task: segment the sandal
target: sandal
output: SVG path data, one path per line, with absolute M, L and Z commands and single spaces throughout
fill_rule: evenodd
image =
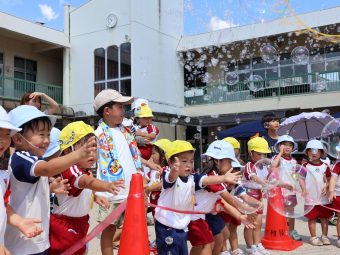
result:
M 316 246 L 322 246 L 323 244 L 323 242 L 317 237 L 311 237 L 310 240 L 311 245 Z

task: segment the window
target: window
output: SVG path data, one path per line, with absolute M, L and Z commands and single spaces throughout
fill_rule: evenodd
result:
M 109 46 L 106 50 L 102 48 L 95 49 L 94 54 L 94 96 L 96 96 L 101 90 L 106 89 L 114 89 L 125 95 L 131 95 L 131 43 L 122 43 L 119 47 L 115 45 Z
M 19 57 L 14 57 L 14 78 L 19 79 L 14 81 L 14 97 L 21 98 L 23 94 L 30 91 L 34 91 L 36 90 L 35 85 L 35 83 L 37 79 L 37 62 L 33 60 L 31 60 Z

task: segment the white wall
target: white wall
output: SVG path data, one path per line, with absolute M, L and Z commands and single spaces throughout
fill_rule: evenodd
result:
M 81 110 L 93 115 L 92 104 L 94 97 L 94 50 L 101 47 L 106 48 L 111 45 L 119 45 L 126 42 L 126 36 L 130 37 L 132 55 L 131 59 L 132 67 L 132 96 L 150 99 L 151 107 L 157 112 L 177 113 L 184 104 L 183 78 L 182 69 L 176 58 L 176 48 L 182 33 L 183 21 L 182 14 L 183 0 L 168 1 L 132 0 L 128 1 L 108 0 L 94 0 L 70 12 L 70 41 L 71 45 L 70 56 L 70 99 L 68 105 L 72 107 L 77 111 Z M 105 25 L 105 19 L 109 13 L 117 14 L 118 20 L 117 28 L 107 29 Z

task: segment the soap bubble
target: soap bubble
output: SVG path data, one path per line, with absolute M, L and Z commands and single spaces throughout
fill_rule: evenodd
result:
M 218 126 L 217 129 L 217 131 L 221 131 L 222 129 L 222 127 Z
M 267 63 L 272 64 L 277 58 L 277 52 L 275 48 L 271 45 L 264 45 L 260 50 L 262 59 Z
M 248 83 L 248 87 L 250 91 L 257 92 L 264 89 L 264 83 L 263 79 L 260 75 L 256 75 L 250 75 L 247 82 Z
M 268 181 L 273 183 L 276 182 L 278 187 L 270 190 L 271 198 L 273 198 L 269 200 L 269 203 L 274 210 L 281 215 L 290 218 L 298 218 L 303 216 L 312 210 L 314 206 L 314 204 L 320 200 L 320 194 L 309 189 L 307 194 L 303 194 L 300 182 L 304 182 L 305 180 L 302 176 L 307 173 L 307 169 L 305 167 L 298 164 L 294 161 L 291 162 L 275 169 L 268 178 Z M 317 181 L 313 178 L 309 178 L 309 182 L 310 182 L 312 186 L 317 187 Z
M 226 73 L 225 77 L 225 81 L 228 86 L 232 86 L 236 84 L 238 81 L 238 74 L 234 72 L 230 72 Z
M 186 123 L 190 123 L 191 119 L 188 115 L 187 118 L 186 116 L 184 120 L 185 122 Z
M 309 51 L 306 47 L 302 46 L 296 46 L 291 53 L 291 58 L 294 63 L 298 65 L 304 65 L 308 64 L 309 60 Z
M 258 211 L 261 206 L 261 203 L 258 201 L 254 199 L 254 201 L 250 201 L 246 199 L 244 199 L 244 196 L 240 195 L 238 196 L 234 196 L 234 202 L 235 206 L 238 210 L 239 211 L 244 214 L 251 214 L 256 213 L 257 209 Z
M 199 140 L 201 138 L 201 134 L 199 133 L 195 133 L 193 137 L 195 138 L 193 139 Z
M 171 118 L 170 120 L 170 124 L 171 126 L 175 126 L 179 121 L 178 118 Z
M 331 121 L 327 124 L 326 124 L 321 133 L 321 138 L 323 143 L 327 144 L 327 151 L 328 155 L 336 159 L 340 159 L 340 118 Z
M 212 118 L 217 118 L 215 119 L 219 118 L 219 114 L 213 114 L 209 116 Z
M 168 235 L 165 239 L 165 243 L 168 245 L 174 244 L 173 243 L 173 237 L 169 236 Z
M 200 132 L 202 131 L 202 127 L 201 126 L 197 126 L 196 129 L 199 133 Z

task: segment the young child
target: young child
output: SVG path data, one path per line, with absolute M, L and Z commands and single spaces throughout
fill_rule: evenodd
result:
M 297 145 L 294 141 L 293 137 L 288 135 L 280 136 L 275 146 L 275 148 L 279 153 L 273 157 L 272 166 L 275 167 L 280 167 L 279 176 L 281 181 L 286 184 L 294 188 L 295 182 L 293 178 L 294 173 L 296 173 L 296 168 L 297 162 L 291 155 L 293 151 L 297 149 Z M 287 210 L 294 211 L 294 208 L 297 204 L 297 199 L 294 191 L 290 191 L 289 189 L 282 189 L 282 194 L 285 202 L 289 202 L 289 206 L 286 205 L 285 208 Z M 295 218 L 288 218 L 289 231 L 289 235 L 295 240 L 301 240 L 301 237 L 295 229 Z
M 242 165 L 245 163 L 243 161 L 240 157 L 240 150 L 241 146 L 239 141 L 233 137 L 227 137 L 222 140 L 225 141 L 231 144 L 234 149 L 235 156 L 238 162 Z
M 151 144 L 147 144 L 144 146 L 138 146 L 140 152 L 143 159 L 148 160 L 150 159 L 152 152 L 152 144 L 156 139 L 159 133 L 159 129 L 154 125 L 152 123 L 153 114 L 151 108 L 147 105 L 140 105 L 142 106 L 136 108 L 135 111 L 135 119 L 137 126 L 136 131 L 136 135 L 139 136 L 143 137 L 149 140 Z
M 191 255 L 212 254 L 214 255 L 227 254 L 220 251 L 223 245 L 222 231 L 225 225 L 220 215 L 216 213 L 210 213 L 206 215 L 202 214 L 195 214 L 191 215 L 191 221 L 189 225 L 189 233 L 188 238 L 192 245 L 193 246 L 190 253 Z M 233 198 L 229 193 L 224 184 L 216 184 L 212 185 L 209 185 L 195 192 L 195 211 L 212 211 L 215 207 L 216 202 L 221 199 L 225 202 L 221 204 L 226 207 L 224 209 L 247 226 L 248 226 L 248 219 L 246 215 L 242 215 L 238 210 L 228 203 L 229 202 L 233 205 Z M 210 157 L 213 161 L 212 168 L 206 170 L 208 176 L 214 176 L 223 175 L 232 171 L 231 166 L 231 161 L 236 162 L 234 151 L 231 145 L 225 141 L 217 140 L 210 144 L 204 156 Z M 240 175 L 239 173 L 235 173 L 235 176 Z
M 259 161 L 267 157 L 267 154 L 272 152 L 269 148 L 268 143 L 264 138 L 260 137 L 256 137 L 249 140 L 247 144 L 248 146 L 248 150 L 251 161 L 247 163 L 245 167 L 243 179 L 250 180 L 263 185 L 267 184 L 267 178 L 269 174 L 268 170 L 265 166 L 261 168 L 255 167 L 255 164 Z M 244 229 L 244 236 L 247 247 L 247 253 L 252 255 L 271 254 L 263 246 L 260 241 L 261 239 L 261 235 L 262 217 L 263 211 L 258 209 L 257 214 L 257 218 L 255 222 L 255 229 Z M 262 200 L 262 191 L 253 189 L 253 190 L 248 189 L 247 194 L 260 201 Z
M 271 153 L 270 155 L 271 157 L 275 155 L 275 145 L 279 137 L 277 134 L 277 132 L 280 126 L 280 119 L 272 113 L 270 113 L 263 116 L 262 121 L 263 126 L 267 131 L 267 135 L 263 136 L 264 139 L 268 142 Z
M 236 182 L 238 179 L 237 175 L 227 174 L 223 176 L 209 176 L 198 174 L 192 174 L 193 169 L 194 149 L 190 143 L 185 141 L 177 140 L 171 143 L 171 148 L 165 153 L 171 170 L 163 172 L 163 187 L 158 201 L 158 205 L 173 208 L 179 210 L 193 210 L 195 203 L 195 190 L 202 189 L 205 185 L 216 184 L 226 182 Z M 161 255 L 172 254 L 184 255 L 188 254 L 187 241 L 187 228 L 191 219 L 190 214 L 183 214 L 165 210 L 160 208 L 156 208 L 155 219 L 156 240 L 158 253 Z
M 337 210 L 340 210 L 340 177 L 339 179 L 340 171 L 340 160 L 337 160 L 334 165 L 332 169 L 332 174 L 329 185 L 329 198 L 331 202 L 332 200 L 332 207 Z M 337 212 L 338 219 L 336 225 L 338 238 L 337 243 L 337 247 L 339 247 L 340 249 L 340 219 L 339 221 L 340 216 L 340 212 Z M 340 143 L 336 148 L 337 152 L 340 153 Z
M 43 233 L 36 237 L 29 239 L 23 238 L 21 234 L 15 229 L 9 226 L 6 230 L 5 241 L 6 245 L 13 254 L 46 254 L 49 247 L 49 218 L 50 214 L 49 193 L 49 187 L 48 178 L 61 172 L 80 161 L 89 157 L 96 151 L 96 142 L 94 138 L 89 140 L 82 148 L 68 155 L 45 162 L 42 158 L 50 142 L 50 131 L 56 120 L 55 117 L 46 115 L 33 106 L 26 105 L 22 105 L 9 112 L 10 119 L 14 126 L 22 129 L 19 133 L 15 134 L 12 139 L 16 151 L 11 157 L 9 165 L 11 186 L 11 198 L 9 203 L 17 213 L 24 217 L 32 217 L 41 218 Z
M 325 207 L 331 207 L 328 192 L 328 181 L 331 176 L 331 172 L 329 166 L 320 160 L 324 152 L 323 144 L 317 140 L 310 140 L 306 146 L 305 153 L 308 158 L 308 162 L 304 164 L 305 171 L 300 171 L 300 175 L 305 181 L 301 182 L 302 186 L 302 194 L 308 194 L 308 199 L 305 203 L 305 205 L 314 205 L 313 209 L 304 216 L 308 219 L 308 225 L 311 236 L 310 241 L 311 244 L 316 246 L 329 245 L 330 241 L 327 236 L 328 232 L 328 220 L 333 214 L 331 210 Z M 322 233 L 321 240 L 316 236 L 316 219 L 320 217 Z
M 123 178 L 125 182 L 125 188 L 120 190 L 117 195 L 107 192 L 95 192 L 95 199 L 98 204 L 105 197 L 109 202 L 109 208 L 99 206 L 98 219 L 99 222 L 103 221 L 122 201 L 128 197 L 130 182 L 133 174 L 141 170 L 141 159 L 137 145 L 135 140 L 129 129 L 123 126 L 122 122 L 124 118 L 124 106 L 130 104 L 134 98 L 122 96 L 118 91 L 107 89 L 101 91 L 95 98 L 93 105 L 96 112 L 101 118 L 96 129 L 95 134 L 99 141 L 97 177 L 99 179 L 108 182 L 116 181 Z M 101 251 L 103 255 L 113 255 L 113 245 L 112 240 L 117 228 L 121 227 L 123 223 L 124 213 L 118 219 L 107 227 L 101 234 Z
M 162 187 L 161 180 L 162 172 L 161 172 L 157 169 L 151 169 L 149 173 L 149 181 L 147 187 L 145 188 L 145 192 L 149 195 L 150 203 L 155 204 L 157 204 Z M 160 165 L 163 169 L 164 172 L 168 166 L 168 164 L 165 155 L 166 151 L 168 150 L 171 145 L 171 144 L 170 140 L 166 139 L 160 139 L 153 143 L 152 152 L 152 159 L 155 164 Z M 155 207 L 151 207 L 151 211 L 154 217 L 155 210 Z
M 68 194 L 56 195 L 58 204 L 53 207 L 50 223 L 50 246 L 49 254 L 54 255 L 61 254 L 78 241 L 86 236 L 89 226 L 89 221 L 90 201 L 92 194 L 92 190 L 95 191 L 109 192 L 114 194 L 118 192 L 120 187 L 123 187 L 123 180 L 112 182 L 104 182 L 93 177 L 88 170 L 97 159 L 95 152 L 91 158 L 85 159 L 72 166 L 65 171 L 61 173 L 62 179 L 68 179 L 71 186 Z M 59 135 L 60 141 L 60 149 L 64 156 L 80 149 L 90 138 L 95 136 L 93 128 L 82 121 L 77 121 L 69 124 L 63 128 Z M 83 255 L 86 249 L 85 245 L 74 254 Z
M 31 219 L 24 219 L 19 215 L 14 212 L 12 208 L 8 205 L 9 189 L 9 172 L 6 170 L 0 170 L 0 254 L 9 254 L 9 252 L 4 246 L 4 234 L 5 236 L 6 223 L 10 224 L 15 227 L 20 231 L 27 237 L 33 237 L 40 234 L 43 230 L 34 223 L 41 223 L 41 220 Z M 11 137 L 22 129 L 17 128 L 11 123 L 8 115 L 1 105 L 0 107 L 0 157 L 2 157 L 5 151 L 9 148 L 11 141 Z

